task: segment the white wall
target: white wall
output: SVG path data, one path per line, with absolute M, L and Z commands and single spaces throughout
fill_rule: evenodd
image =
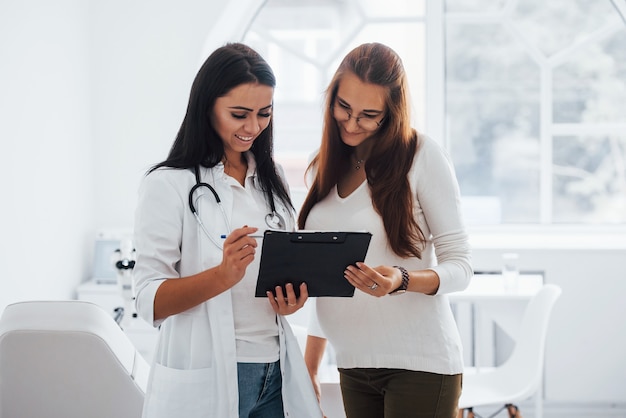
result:
M 183 116 L 190 86 L 208 44 L 205 36 L 213 30 L 226 1 L 127 1 L 41 0 L 0 0 L 0 154 L 3 158 L 0 167 L 0 230 L 2 237 L 0 248 L 0 309 L 10 302 L 28 299 L 73 297 L 76 286 L 89 277 L 94 234 L 99 229 L 131 227 L 138 183 L 147 166 L 164 159 Z M 593 243 L 583 236 L 575 238 L 581 245 L 558 250 L 540 237 L 524 246 L 501 242 L 501 237 L 489 236 L 479 241 L 474 253 L 476 269 L 499 269 L 500 252 L 506 248 L 520 251 L 522 268 L 547 271 L 547 281 L 561 285 L 564 294 L 555 309 L 548 346 L 546 393 L 548 400 L 571 402 L 626 402 L 626 309 L 622 300 L 626 290 L 626 236 L 613 234 L 608 246 L 605 240 Z
M 89 60 L 91 47 L 88 36 L 89 14 L 87 3 L 80 0 L 62 0 L 54 2 L 40 0 L 24 1 L 0 1 L 0 156 L 0 188 L 2 195 L 0 210 L 0 309 L 10 302 L 26 299 L 69 297 L 90 261 L 87 255 L 93 242 L 90 236 L 94 223 L 94 177 Z

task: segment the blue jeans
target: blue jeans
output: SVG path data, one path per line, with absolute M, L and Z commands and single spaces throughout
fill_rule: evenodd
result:
M 239 418 L 271 418 L 284 417 L 282 397 L 282 381 L 279 361 L 272 363 L 237 363 L 239 392 Z

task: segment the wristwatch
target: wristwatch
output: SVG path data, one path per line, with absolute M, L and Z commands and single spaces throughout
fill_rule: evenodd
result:
M 402 281 L 400 286 L 396 289 L 389 293 L 389 295 L 397 295 L 405 293 L 408 287 L 409 281 L 409 276 L 408 272 L 404 267 L 398 266 L 394 266 L 394 268 L 396 268 L 400 270 L 402 275 Z

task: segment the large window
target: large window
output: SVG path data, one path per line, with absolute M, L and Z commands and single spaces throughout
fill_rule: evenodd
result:
M 414 127 L 431 135 L 447 147 L 455 164 L 469 224 L 626 224 L 626 39 L 626 26 L 620 14 L 625 0 L 448 0 L 444 1 L 380 0 L 268 0 L 255 18 L 243 39 L 266 57 L 276 72 L 278 83 L 275 97 L 276 157 L 286 169 L 297 207 L 305 191 L 303 172 L 311 153 L 319 146 L 324 89 L 343 55 L 359 43 L 376 41 L 390 45 L 400 54 L 407 68 L 414 105 Z
M 474 221 L 480 223 L 602 224 L 611 223 L 626 223 L 626 49 L 626 28 L 615 4 L 608 0 L 521 0 L 513 1 L 473 0 L 447 0 L 445 14 L 446 119 L 448 143 L 455 163 L 462 192 L 475 211 Z

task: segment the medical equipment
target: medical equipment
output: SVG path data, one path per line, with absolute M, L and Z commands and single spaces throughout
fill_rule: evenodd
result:
M 123 300 L 124 306 L 115 309 L 115 319 L 122 329 L 126 329 L 130 326 L 130 322 L 133 318 L 137 318 L 137 314 L 134 308 L 135 297 L 132 282 L 132 271 L 135 264 L 136 252 L 131 239 L 121 239 L 119 248 L 115 250 L 112 256 L 112 260 L 117 273 L 117 284 Z
M 193 195 L 196 190 L 202 187 L 205 187 L 209 189 L 213 195 L 215 200 L 221 211 L 228 232 L 229 234 L 232 230 L 219 196 L 215 189 L 209 184 L 202 181 L 201 183 L 199 165 L 194 168 L 196 183 L 191 189 L 188 197 L 190 209 L 204 233 L 218 248 L 223 249 L 223 245 L 214 238 L 208 231 L 200 218 L 193 201 Z M 286 224 L 284 219 L 281 215 L 277 213 L 273 197 L 270 200 L 270 204 L 271 212 L 265 216 L 265 223 L 270 229 L 277 230 L 286 230 Z
M 113 320 L 108 313 L 94 303 L 74 300 L 34 300 L 14 303 L 6 307 L 0 318 L 0 375 L 2 379 L 0 394 L 0 416 L 4 418 L 11 417 L 46 417 L 135 418 L 141 416 L 150 370 L 150 364 L 137 349 L 135 345 Z

